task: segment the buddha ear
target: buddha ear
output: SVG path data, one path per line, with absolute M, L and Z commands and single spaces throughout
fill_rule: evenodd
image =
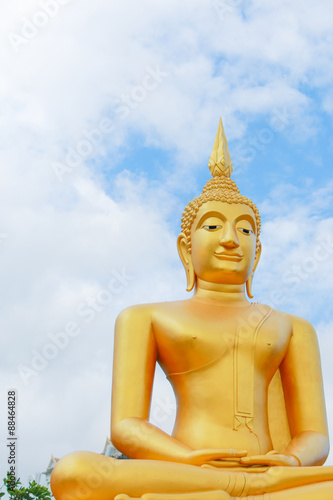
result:
M 262 248 L 261 242 L 259 239 L 258 244 L 259 242 L 255 257 L 253 270 L 252 273 L 254 273 L 256 269 L 259 262 L 261 256 Z
M 246 282 L 246 290 L 249 298 L 253 298 L 252 291 L 252 285 L 253 281 L 254 273 L 256 269 L 260 259 L 262 247 L 260 240 L 259 239 L 259 243 L 258 248 L 256 252 L 253 269 L 251 274 Z
M 189 251 L 189 247 L 187 239 L 184 233 L 181 233 L 177 239 L 177 247 L 179 255 L 184 267 L 186 273 L 187 285 L 186 291 L 190 291 L 194 288 L 196 278 L 192 262 L 191 254 Z

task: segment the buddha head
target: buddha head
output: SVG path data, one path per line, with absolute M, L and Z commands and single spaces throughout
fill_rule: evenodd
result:
M 260 258 L 261 248 L 259 237 L 261 224 L 259 212 L 255 204 L 249 199 L 241 194 L 235 182 L 230 177 L 233 169 L 221 118 L 219 125 L 212 152 L 209 162 L 209 168 L 213 176 L 204 187 L 201 195 L 188 203 L 183 213 L 181 226 L 182 231 L 177 240 L 178 251 L 186 272 L 187 280 L 187 291 L 192 290 L 198 278 L 213 283 L 240 285 L 245 285 L 249 298 L 253 297 L 251 290 L 253 275 Z

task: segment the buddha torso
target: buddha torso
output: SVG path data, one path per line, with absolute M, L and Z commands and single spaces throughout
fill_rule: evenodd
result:
M 158 351 L 158 361 L 172 385 L 177 399 L 177 414 L 173 437 L 194 449 L 217 447 L 245 449 L 252 454 L 265 453 L 273 448 L 269 432 L 267 408 L 267 396 L 269 384 L 285 355 L 292 333 L 292 322 L 290 317 L 261 304 L 247 304 L 228 308 L 214 301 L 191 300 L 159 304 L 153 305 L 152 318 L 153 329 Z

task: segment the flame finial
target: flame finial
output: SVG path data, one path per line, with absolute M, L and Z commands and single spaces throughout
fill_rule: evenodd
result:
M 210 157 L 208 166 L 210 170 L 213 177 L 218 176 L 222 176 L 230 178 L 233 171 L 233 167 L 229 152 L 228 145 L 223 126 L 222 119 L 220 119 L 217 132 L 212 152 Z

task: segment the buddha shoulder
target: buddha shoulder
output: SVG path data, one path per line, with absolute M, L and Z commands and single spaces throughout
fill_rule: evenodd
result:
M 118 316 L 116 322 L 116 329 L 122 329 L 130 327 L 134 327 L 136 331 L 139 328 L 150 328 L 153 323 L 155 318 L 163 316 L 175 315 L 179 310 L 183 308 L 188 301 L 184 300 L 185 301 L 178 301 L 154 303 L 136 305 L 128 307 L 121 311 Z
M 265 326 L 264 324 L 264 331 L 267 327 L 272 331 L 280 332 L 279 333 L 280 338 L 284 338 L 289 347 L 290 353 L 296 349 L 299 354 L 305 350 L 308 354 L 313 349 L 318 352 L 318 341 L 316 332 L 312 324 L 307 320 L 301 317 L 275 310 L 272 310 L 269 320 Z
M 299 316 L 284 312 L 273 308 L 265 304 L 256 303 L 256 308 L 264 314 L 270 311 L 270 315 L 272 320 L 278 321 L 282 323 L 286 326 L 290 327 L 292 332 L 304 331 L 308 331 L 310 335 L 315 333 L 313 325 L 307 320 Z
M 296 340 L 300 339 L 303 343 L 312 342 L 317 342 L 317 335 L 315 330 L 312 324 L 307 320 L 301 317 L 295 315 L 283 313 L 288 319 L 291 325 L 292 333 L 292 337 Z

